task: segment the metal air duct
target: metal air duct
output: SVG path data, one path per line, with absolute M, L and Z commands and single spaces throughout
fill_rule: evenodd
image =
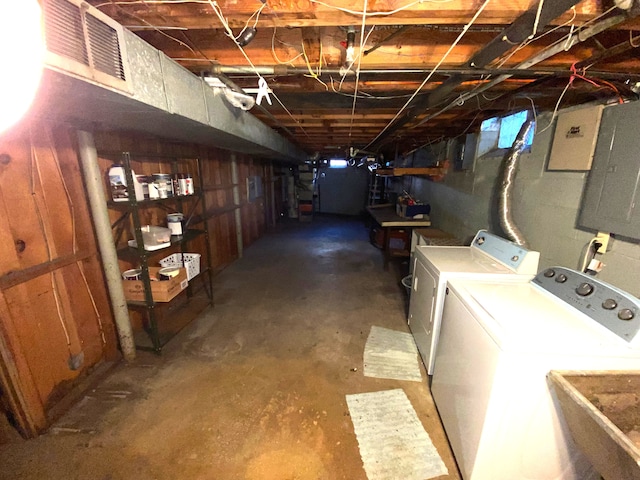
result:
M 514 183 L 520 156 L 525 147 L 526 140 L 531 130 L 534 126 L 534 122 L 530 120 L 523 124 L 515 140 L 505 161 L 503 177 L 499 193 L 499 219 L 501 227 L 510 239 L 517 244 L 522 246 L 528 248 L 527 242 L 513 220 L 512 215 L 512 207 L 511 203 Z

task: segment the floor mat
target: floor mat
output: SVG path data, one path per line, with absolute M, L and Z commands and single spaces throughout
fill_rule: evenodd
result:
M 418 352 L 413 338 L 410 333 L 400 332 L 372 325 L 364 350 L 364 376 L 399 380 L 422 381 L 422 377 L 419 364 Z
M 399 389 L 385 391 L 348 395 L 346 399 L 368 480 L 424 480 L 448 474 L 448 470 L 419 419 L 404 391 Z

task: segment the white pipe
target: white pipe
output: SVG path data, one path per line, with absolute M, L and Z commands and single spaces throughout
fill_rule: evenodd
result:
M 135 360 L 136 354 L 133 334 L 119 268 L 117 255 L 105 200 L 106 198 L 103 186 L 103 178 L 98 164 L 97 153 L 92 133 L 84 131 L 77 131 L 80 159 L 98 243 L 102 259 L 102 263 L 109 292 L 116 326 L 124 359 L 128 362 Z

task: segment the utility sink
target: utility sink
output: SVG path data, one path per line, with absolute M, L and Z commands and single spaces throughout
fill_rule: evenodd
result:
M 578 446 L 605 480 L 640 480 L 640 371 L 627 372 L 617 371 L 592 372 L 587 371 L 551 371 L 548 376 L 560 402 L 561 408 L 574 440 Z

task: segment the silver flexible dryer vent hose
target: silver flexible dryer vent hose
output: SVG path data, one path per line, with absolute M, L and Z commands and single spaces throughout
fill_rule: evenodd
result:
M 534 126 L 534 122 L 531 119 L 523 124 L 517 136 L 505 161 L 505 165 L 503 178 L 499 193 L 499 213 L 500 225 L 509 238 L 515 243 L 526 248 L 527 242 L 520 231 L 515 224 L 512 217 L 512 209 L 511 202 L 514 183 L 520 156 L 525 147 L 526 140 L 531 130 Z

